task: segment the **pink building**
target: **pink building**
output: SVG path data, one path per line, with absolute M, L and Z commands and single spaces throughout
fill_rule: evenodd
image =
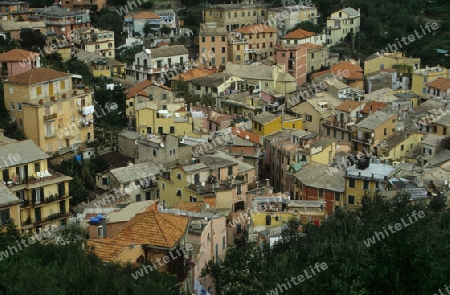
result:
M 297 85 L 301 85 L 306 83 L 307 75 L 307 48 L 304 46 L 298 45 L 280 44 L 275 49 L 275 58 L 274 60 L 276 64 L 285 64 L 285 72 L 289 74 L 294 77 L 297 81 Z
M 1 80 L 2 82 L 12 77 L 40 66 L 40 60 L 39 53 L 24 50 L 20 49 L 14 49 L 7 52 L 0 54 L 1 72 Z

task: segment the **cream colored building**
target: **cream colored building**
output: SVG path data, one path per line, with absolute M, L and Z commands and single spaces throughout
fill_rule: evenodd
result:
M 10 165 L 3 168 L 0 177 L 4 185 L 0 186 L 0 190 L 2 195 L 2 200 L 7 197 L 9 198 L 8 204 L 21 204 L 18 206 L 10 206 L 6 209 L 0 208 L 0 218 L 4 219 L 5 215 L 13 218 L 18 230 L 22 233 L 33 233 L 51 229 L 55 226 L 63 226 L 67 224 L 68 219 L 71 215 L 69 209 L 69 182 L 72 178 L 59 173 L 55 171 L 49 170 L 48 161 L 49 156 L 30 140 L 18 141 L 5 143 L 0 138 L 0 157 L 7 160 L 9 155 L 13 155 Z M 43 176 L 40 174 L 44 172 L 49 172 Z
M 271 8 L 268 9 L 268 25 L 275 28 L 279 29 L 279 36 L 285 35 L 287 31 L 295 27 L 299 23 L 305 21 L 309 21 L 316 25 L 319 15 L 316 7 L 312 6 L 298 5 L 292 5 L 283 7 Z
M 233 30 L 230 34 L 227 42 L 229 47 L 228 54 L 228 60 L 233 63 L 249 62 L 262 60 L 267 58 L 273 56 L 277 38 L 277 29 L 276 29 L 262 25 L 250 25 Z
M 421 58 L 406 57 L 402 52 L 392 52 L 394 53 L 374 54 L 369 57 L 369 58 L 364 61 L 364 75 L 371 74 L 384 69 L 393 69 L 393 65 L 405 65 L 409 66 L 414 70 L 420 69 Z
M 48 153 L 54 153 L 64 148 L 72 149 L 84 143 L 94 139 L 93 125 L 94 117 L 94 108 L 92 98 L 92 92 L 87 88 L 83 90 L 72 90 L 72 79 L 70 74 L 45 68 L 37 68 L 18 75 L 9 79 L 4 85 L 5 107 L 14 119 L 19 128 L 23 130 L 26 137 L 33 140 L 41 149 Z
M 113 59 L 115 58 L 114 31 L 102 30 L 96 28 L 88 27 L 85 27 L 74 30 L 73 39 L 75 46 L 84 50 L 88 52 L 95 53 L 101 56 L 106 57 Z
M 340 42 L 344 41 L 344 39 L 349 33 L 353 33 L 353 38 L 360 30 L 360 9 L 356 10 L 352 8 L 344 8 L 331 14 L 331 16 L 327 18 L 326 28 L 325 29 L 327 41 L 327 46 L 335 45 Z
M 428 88 L 427 84 L 441 77 L 444 78 L 449 78 L 449 70 L 445 68 L 439 66 L 433 67 L 429 67 L 427 66 L 423 69 L 418 69 L 413 71 L 412 78 L 412 85 L 411 90 L 422 97 L 426 97 Z
M 244 1 L 228 4 L 221 4 L 213 5 L 203 11 L 204 22 L 215 22 L 218 27 L 226 27 L 227 31 L 231 31 L 240 27 L 252 24 L 261 24 L 262 22 L 267 20 L 269 4 L 258 4 L 251 0 Z

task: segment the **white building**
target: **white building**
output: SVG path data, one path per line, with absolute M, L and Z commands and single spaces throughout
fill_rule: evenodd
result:
M 360 9 L 356 10 L 352 8 L 345 8 L 331 14 L 331 16 L 327 18 L 327 22 L 325 30 L 327 42 L 327 46 L 336 45 L 336 43 L 344 41 L 344 39 L 349 33 L 353 33 L 353 38 L 360 29 Z
M 189 64 L 188 55 L 188 51 L 184 45 L 167 46 L 167 45 L 159 48 L 146 49 L 136 54 L 134 64 L 126 68 L 126 78 L 128 81 L 139 82 L 147 80 L 163 81 L 162 85 L 170 81 L 170 78 L 179 74 L 183 69 L 187 69 Z

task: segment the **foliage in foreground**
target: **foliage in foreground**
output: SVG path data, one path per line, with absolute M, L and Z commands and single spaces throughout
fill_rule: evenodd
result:
M 81 246 L 81 242 L 65 245 L 66 246 L 33 244 L 14 255 L 0 261 L 0 294 L 17 295 L 21 294 L 40 295 L 54 294 L 59 295 L 76 295 L 87 294 L 91 295 L 118 294 L 148 294 L 151 289 L 151 294 L 166 295 L 179 294 L 179 289 L 176 282 L 176 278 L 154 271 L 137 280 L 133 279 L 131 275 L 137 268 L 130 265 L 106 264 L 99 260 L 95 255 L 86 253 Z M 13 229 L 9 229 L 7 233 L 0 235 L 0 251 L 6 250 L 8 246 L 17 246 L 18 233 Z
M 411 205 L 408 195 L 398 195 L 394 201 L 389 201 L 377 194 L 372 197 L 365 196 L 362 210 L 353 215 L 339 210 L 320 227 L 307 226 L 307 237 L 295 237 L 291 235 L 272 249 L 267 248 L 261 249 L 251 245 L 229 251 L 225 260 L 222 264 L 209 263 L 203 274 L 210 274 L 215 280 L 218 294 L 228 295 L 274 294 L 269 292 L 276 289 L 278 284 L 286 284 L 286 280 L 304 273 L 317 263 L 326 263 L 329 268 L 297 285 L 290 281 L 292 288 L 282 293 L 283 295 L 306 294 L 332 294 L 341 295 L 372 294 L 376 295 L 401 294 L 433 294 L 450 281 L 450 212 L 436 213 L 431 211 L 423 204 Z M 425 212 L 425 217 L 380 240 L 368 247 L 363 243 L 377 232 L 381 232 L 390 225 L 402 222 L 402 218 L 409 224 L 408 218 L 414 210 Z

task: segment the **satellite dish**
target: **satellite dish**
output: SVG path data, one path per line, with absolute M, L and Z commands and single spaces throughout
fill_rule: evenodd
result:
M 205 185 L 205 182 L 203 180 L 201 184 L 204 188 Z
M 245 138 L 247 140 L 249 140 L 249 135 L 246 135 Z
M 150 54 L 149 55 L 151 54 L 151 50 L 149 49 L 145 49 L 146 54 Z
M 160 147 L 163 148 L 164 147 L 164 143 L 160 143 Z

